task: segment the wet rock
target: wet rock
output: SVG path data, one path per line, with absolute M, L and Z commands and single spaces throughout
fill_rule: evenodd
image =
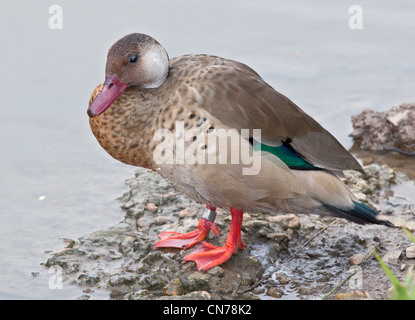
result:
M 281 298 L 283 296 L 283 292 L 277 287 L 271 287 L 266 291 L 266 295 L 267 295 L 274 298 Z
M 277 279 L 279 283 L 279 284 L 283 285 L 287 285 L 289 283 L 289 279 L 288 275 L 284 273 L 279 272 L 275 274 L 276 281 Z
M 158 234 L 164 231 L 189 232 L 196 228 L 203 206 L 178 193 L 163 179 L 155 173 L 142 169 L 135 171 L 135 177 L 127 181 L 129 189 L 120 199 L 125 215 L 124 220 L 117 224 L 71 241 L 66 248 L 51 254 L 44 265 L 48 268 L 58 266 L 62 268 L 64 283 L 86 288 L 107 290 L 113 299 L 258 299 L 257 294 L 266 294 L 274 298 L 281 298 L 286 296 L 304 299 L 319 298 L 340 282 L 348 272 L 350 252 L 364 253 L 370 245 L 382 248 L 386 252 L 396 250 L 398 244 L 404 248 L 410 246 L 410 241 L 396 230 L 380 226 L 363 226 L 340 220 L 329 228 L 325 229 L 335 219 L 316 216 L 287 214 L 271 216 L 261 212 L 244 213 L 244 222 L 242 226 L 242 238 L 247 247 L 234 254 L 228 261 L 205 272 L 198 272 L 194 262 L 181 263 L 183 257 L 193 251 L 168 248 L 154 250 L 153 245 L 158 239 Z M 406 200 L 402 201 L 397 198 L 393 188 L 409 181 L 407 177 L 386 166 L 366 166 L 367 176 L 352 171 L 346 172 L 345 183 L 356 193 L 360 193 L 363 201 L 386 212 L 389 219 L 400 219 L 402 225 L 407 227 L 415 221 L 414 207 Z M 376 261 L 369 261 L 365 266 L 365 290 L 376 298 L 385 298 L 378 289 L 388 283 Z M 206 240 L 219 247 L 225 244 L 230 222 L 229 212 L 219 209 L 215 223 L 222 232 L 216 237 L 212 232 Z M 266 287 L 266 293 L 257 290 L 275 275 L 277 286 Z M 89 295 L 93 297 L 94 290 Z
M 162 289 L 162 293 L 165 295 L 170 296 L 175 296 L 179 295 L 179 296 L 184 294 L 184 288 L 180 278 L 174 278 Z
M 140 289 L 140 290 L 133 292 L 127 293 L 123 298 L 123 299 L 128 300 L 139 300 L 144 299 L 149 296 L 149 292 L 146 290 Z
M 220 266 L 216 266 L 208 270 L 207 271 L 208 274 L 211 275 L 219 277 L 223 277 L 225 274 L 225 270 Z
M 210 277 L 208 274 L 204 273 L 197 273 L 195 272 L 190 274 L 185 278 L 183 278 L 183 285 L 186 292 L 199 291 L 205 291 L 210 289 L 209 281 Z
M 395 106 L 390 110 L 382 112 L 378 112 L 368 109 L 364 110 L 361 114 L 352 117 L 353 131 L 350 135 L 362 149 L 377 150 L 399 151 L 406 153 L 415 153 L 415 104 L 403 104 L 397 107 Z
M 90 275 L 84 273 L 80 275 L 79 275 L 78 279 L 80 284 L 83 285 L 88 286 L 92 286 L 96 285 L 100 281 L 99 277 Z
M 299 287 L 298 292 L 301 295 L 308 296 L 312 295 L 313 291 L 313 290 L 314 289 L 309 286 L 303 285 Z

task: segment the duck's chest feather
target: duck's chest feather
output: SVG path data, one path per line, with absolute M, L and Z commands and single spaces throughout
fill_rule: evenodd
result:
M 167 130 L 175 137 L 177 136 L 176 125 L 183 125 L 185 130 L 195 129 L 208 130 L 213 120 L 203 107 L 203 98 L 199 90 L 191 86 L 195 82 L 200 81 L 200 70 L 189 71 L 184 68 L 178 68 L 173 64 L 168 79 L 160 88 L 150 89 L 142 89 L 135 87 L 128 87 L 103 114 L 90 118 L 90 125 L 93 133 L 102 147 L 114 158 L 124 163 L 147 168 L 154 170 L 158 165 L 154 163 L 153 152 L 161 140 L 153 139 L 159 130 Z M 94 91 L 90 102 L 97 96 L 103 85 L 99 85 Z
M 138 89 L 134 88 L 128 88 L 113 104 L 107 111 L 96 117 L 90 118 L 90 126 L 94 135 L 102 147 L 114 158 L 124 163 L 128 164 L 152 169 L 151 150 L 151 143 L 154 130 L 153 123 L 158 111 L 157 100 L 150 100 L 144 95 L 140 93 Z M 99 91 L 101 86 L 98 86 L 95 91 Z

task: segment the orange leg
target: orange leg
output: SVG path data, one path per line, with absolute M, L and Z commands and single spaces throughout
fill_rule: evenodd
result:
M 219 230 L 213 222 L 215 216 L 215 212 L 216 208 L 207 206 L 197 226 L 197 229 L 191 232 L 187 233 L 180 233 L 171 231 L 163 232 L 157 236 L 162 239 L 156 243 L 153 248 L 168 247 L 187 249 L 202 241 L 209 233 L 211 229 L 215 235 L 219 235 Z
M 201 272 L 223 263 L 231 257 L 233 253 L 236 253 L 238 249 L 243 249 L 245 246 L 241 239 L 241 228 L 243 215 L 243 211 L 231 207 L 230 211 L 232 216 L 231 224 L 225 246 L 221 247 L 217 247 L 206 242 L 202 242 L 200 246 L 192 253 L 184 257 L 183 262 L 190 261 L 196 262 L 197 267 Z

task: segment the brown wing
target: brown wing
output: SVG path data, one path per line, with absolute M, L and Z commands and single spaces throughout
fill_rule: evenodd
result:
M 173 59 L 171 63 L 171 72 L 180 72 L 187 69 L 189 79 L 188 83 L 201 93 L 201 107 L 230 128 L 243 129 L 261 129 L 262 142 L 271 145 L 277 146 L 284 142 L 289 143 L 298 154 L 315 166 L 331 170 L 338 171 L 349 169 L 363 171 L 359 163 L 333 136 L 289 99 L 269 86 L 257 73 L 244 64 L 234 61 L 206 55 L 192 55 Z

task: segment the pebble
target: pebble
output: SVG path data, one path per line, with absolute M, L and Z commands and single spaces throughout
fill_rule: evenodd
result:
M 405 253 L 406 251 L 406 258 L 410 259 L 414 259 L 415 257 L 415 245 L 411 245 L 410 247 L 406 248 Z
M 212 299 L 213 294 L 210 293 L 206 291 L 194 291 L 184 295 L 168 296 L 160 297 L 160 300 L 204 300 L 208 300 Z M 219 299 L 220 298 L 219 296 L 215 299 Z
M 356 253 L 350 258 L 349 263 L 352 265 L 358 265 L 362 264 L 365 260 L 365 255 L 362 253 Z
M 179 212 L 178 215 L 179 218 L 190 217 L 191 217 L 195 216 L 195 212 L 190 208 L 188 207 L 184 209 Z
M 223 276 L 225 271 L 224 270 L 221 266 L 216 266 L 208 270 L 207 271 L 208 274 L 216 276 L 221 277 Z
M 290 239 L 289 235 L 288 235 L 285 233 L 269 233 L 265 235 L 268 237 L 266 238 L 274 240 L 278 242 L 286 241 Z
M 154 218 L 154 223 L 157 225 L 163 225 L 167 223 L 168 219 L 168 217 L 161 216 L 157 216 L 159 217 Z
M 278 287 L 271 287 L 267 289 L 266 295 L 267 295 L 274 298 L 278 298 L 277 299 L 282 297 L 283 293 Z
M 398 260 L 401 255 L 401 250 L 396 250 L 386 253 L 382 258 L 382 260 L 386 263 L 397 263 Z
M 276 273 L 275 276 L 276 279 L 278 280 L 279 284 L 283 285 L 287 285 L 289 283 L 289 279 L 288 275 L 287 275 L 284 273 Z
M 184 290 L 183 285 L 180 279 L 179 278 L 175 278 L 171 280 L 162 290 L 163 295 L 170 296 L 182 295 L 184 294 Z
M 152 212 L 156 212 L 158 210 L 158 206 L 155 203 L 151 202 L 149 203 L 147 203 L 145 207 L 145 209 L 146 209 Z
M 308 286 L 303 286 L 299 287 L 298 292 L 301 295 L 311 295 L 313 293 L 313 289 L 309 286 L 307 285 Z
M 142 229 L 149 229 L 150 225 L 145 219 L 141 219 L 137 220 L 136 224 L 137 228 Z
M 415 230 L 415 221 L 410 221 L 405 223 L 405 227 L 410 231 L 414 232 Z
M 276 223 L 280 224 L 283 228 L 287 228 L 296 229 L 300 228 L 300 224 L 299 219 L 296 215 L 292 214 L 283 214 L 285 215 L 280 215 L 267 217 L 267 220 L 272 223 Z
M 334 300 L 364 300 L 369 298 L 367 293 L 366 292 L 362 292 L 358 290 L 354 290 L 356 291 L 353 291 L 345 293 L 338 293 L 334 296 Z

